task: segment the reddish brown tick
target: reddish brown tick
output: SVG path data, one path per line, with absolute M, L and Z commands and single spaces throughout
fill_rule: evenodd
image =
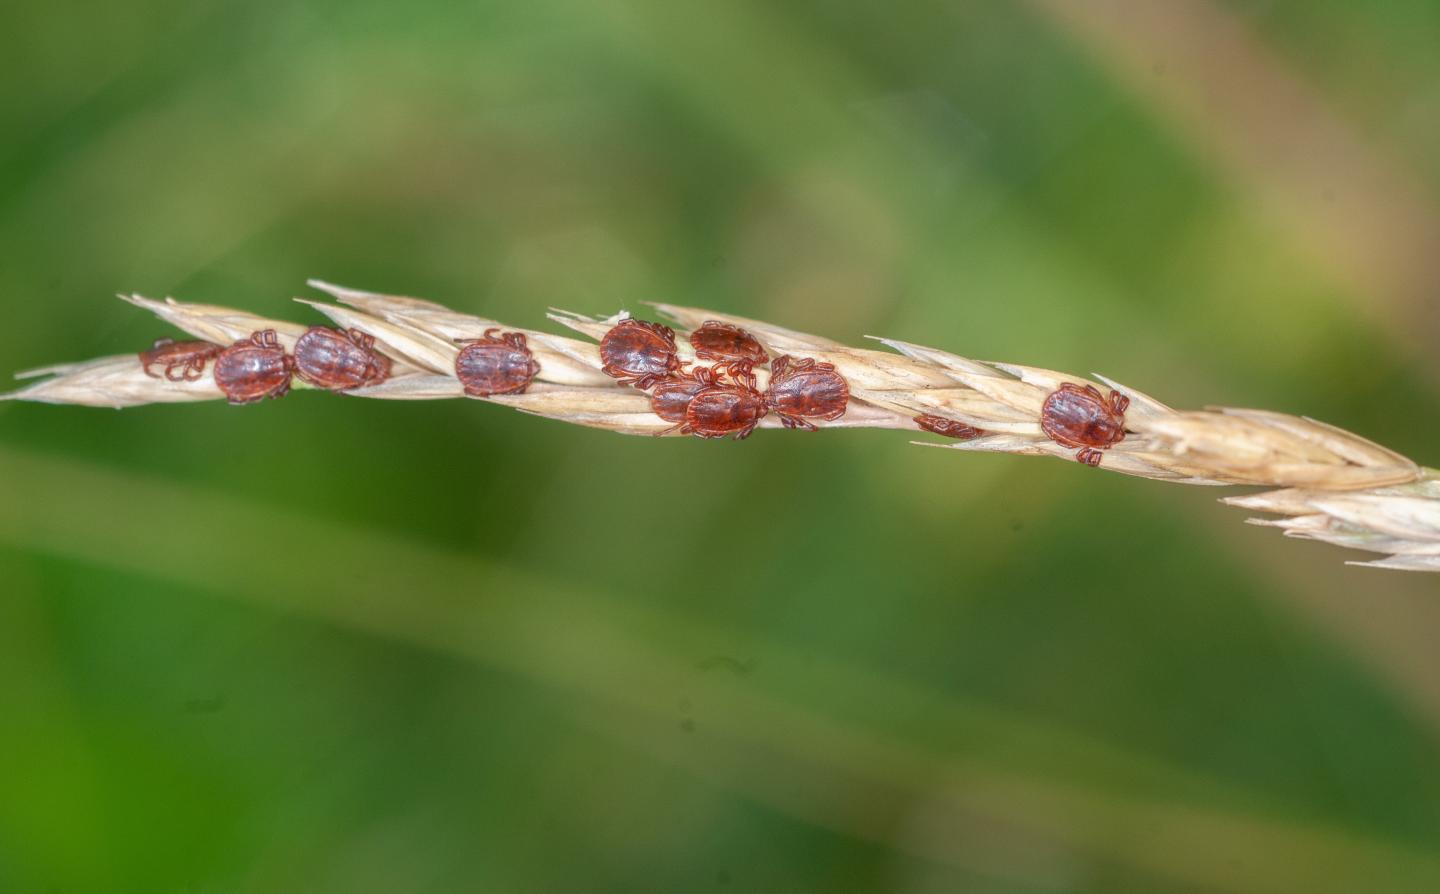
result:
M 1075 459 L 1092 467 L 1100 464 L 1103 450 L 1125 439 L 1124 414 L 1130 403 L 1128 396 L 1112 390 L 1107 398 L 1093 385 L 1082 386 L 1072 383 L 1064 383 L 1046 398 L 1041 410 L 1041 428 L 1047 436 L 1063 446 L 1079 449 Z
M 293 354 L 297 374 L 308 383 L 327 390 L 340 391 L 381 383 L 389 377 L 391 366 L 390 360 L 374 351 L 374 337 L 357 329 L 351 329 L 345 332 L 326 327 L 311 327 L 297 341 Z
M 267 397 L 276 398 L 283 397 L 289 390 L 295 362 L 279 343 L 274 329 L 254 332 L 249 338 L 238 341 L 218 354 L 213 373 L 216 383 L 232 404 L 246 404 L 255 402 Z
M 493 328 L 486 330 L 483 338 L 466 342 L 456 359 L 456 374 L 468 395 L 481 397 L 494 395 L 523 393 L 541 369 L 527 345 L 526 335 L 518 332 L 506 332 Z
M 685 421 L 687 410 L 693 398 L 703 391 L 721 385 L 714 370 L 700 365 L 687 373 L 672 376 L 658 383 L 651 393 L 651 411 L 666 421 L 681 423 Z
M 742 361 L 757 365 L 768 363 L 769 356 L 761 344 L 748 331 L 733 325 L 717 321 L 707 321 L 690 333 L 690 342 L 697 357 L 702 360 L 728 363 Z
M 985 431 L 962 422 L 937 415 L 924 414 L 913 418 L 918 427 L 928 432 L 960 440 L 970 440 L 984 435 Z
M 749 437 L 769 409 L 765 396 L 756 387 L 756 379 L 749 363 L 737 362 L 726 366 L 732 381 L 728 384 L 719 379 L 715 385 L 704 388 L 692 397 L 685 409 L 684 421 L 679 427 L 679 432 L 707 439 L 720 438 L 732 435 L 736 441 Z
M 832 364 L 818 362 L 812 358 L 795 358 L 784 354 L 774 360 L 771 367 L 771 381 L 766 398 L 768 406 L 775 411 L 787 428 L 802 428 L 812 431 L 816 428 L 809 420 L 831 421 L 845 414 L 850 395 L 848 384 Z
M 160 338 L 154 342 L 152 348 L 139 354 L 139 358 L 145 373 L 154 378 L 164 378 L 173 382 L 199 380 L 208 362 L 220 354 L 223 349 L 221 345 L 199 340 L 178 342 L 168 338 Z M 157 372 L 155 368 L 163 366 L 163 372 Z
M 631 384 L 645 391 L 680 369 L 683 363 L 676 354 L 674 331 L 661 324 L 633 319 L 625 319 L 610 329 L 601 340 L 600 349 L 604 372 L 625 384 Z

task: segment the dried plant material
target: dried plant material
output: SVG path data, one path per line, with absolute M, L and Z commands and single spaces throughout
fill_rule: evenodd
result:
M 194 381 L 175 381 L 146 375 L 135 354 L 102 358 L 86 362 L 53 366 L 18 374 L 17 379 L 39 379 L 20 390 L 4 395 L 0 399 L 113 408 L 117 409 L 155 403 L 172 403 L 224 399 L 223 394 L 208 374 Z
M 856 347 L 741 317 L 667 303 L 653 308 L 675 327 L 675 344 L 649 336 L 663 354 L 662 375 L 696 376 L 683 397 L 733 377 L 746 400 L 764 400 L 764 417 L 735 430 L 868 427 L 949 433 L 952 440 L 915 442 L 953 450 L 1078 459 L 1121 474 L 1196 485 L 1259 485 L 1278 489 L 1224 501 L 1280 518 L 1253 521 L 1298 537 L 1387 555 L 1366 566 L 1440 572 L 1440 476 L 1360 436 L 1308 418 L 1255 410 L 1176 411 L 1148 395 L 1097 374 L 1094 380 L 1036 367 L 976 360 L 900 340 L 876 339 L 895 353 Z M 338 304 L 298 299 L 343 329 L 357 329 L 375 338 L 375 349 L 394 364 L 389 380 L 345 393 L 384 400 L 427 400 L 470 397 L 554 420 L 632 435 L 677 436 L 686 428 L 653 412 L 650 395 L 609 375 L 598 344 L 630 314 L 597 317 L 552 309 L 549 318 L 584 338 L 517 328 L 420 299 L 362 291 L 311 280 Z M 208 367 L 193 381 L 172 381 L 145 374 L 137 354 L 34 370 L 19 377 L 36 380 L 2 399 L 114 407 L 224 398 Z M 308 327 L 215 306 L 130 296 L 121 297 L 198 338 L 226 345 L 271 328 L 288 351 Z M 501 394 L 467 395 L 455 367 L 464 344 L 504 337 L 530 353 L 538 367 Z M 739 328 L 763 349 L 733 369 L 710 353 L 701 361 L 688 340 L 691 332 L 711 321 Z M 789 370 L 804 370 L 818 388 L 830 381 L 834 396 L 790 395 Z
M 287 351 L 293 351 L 294 343 L 310 327 L 292 322 L 272 320 L 245 312 L 217 306 L 180 302 L 168 297 L 162 302 L 135 295 L 117 295 L 121 300 L 150 311 L 177 328 L 195 337 L 223 345 L 228 345 L 248 338 L 255 332 L 270 329 L 276 331 L 279 341 Z
M 486 399 L 530 414 L 578 425 L 634 435 L 664 435 L 674 425 L 651 413 L 649 398 L 643 393 L 623 387 L 590 388 L 542 385 L 523 394 L 494 396 Z
M 392 376 L 383 383 L 345 392 L 353 396 L 393 400 L 428 400 L 458 398 L 466 397 L 461 383 L 452 376 L 418 372 L 399 376 Z
M 1312 420 L 1259 411 L 1223 409 L 1216 411 L 1176 413 L 1135 420 L 1129 423 L 1180 458 L 1216 471 L 1215 478 L 1231 483 L 1320 488 L 1328 490 L 1355 490 L 1415 481 L 1421 473 L 1416 463 L 1357 436 Z
M 1224 499 L 1226 504 L 1284 517 L 1276 519 L 1252 519 L 1250 523 L 1280 528 L 1287 536 L 1320 541 L 1349 548 L 1389 554 L 1388 558 L 1355 564 L 1397 570 L 1440 571 L 1440 472 L 1424 469 L 1422 478 L 1409 484 L 1347 492 L 1316 489 L 1289 489 Z

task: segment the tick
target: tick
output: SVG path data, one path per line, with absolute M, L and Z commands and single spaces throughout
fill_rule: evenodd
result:
M 215 363 L 213 374 L 216 383 L 231 404 L 249 404 L 268 397 L 275 398 L 283 397 L 289 391 L 295 362 L 279 343 L 275 330 L 255 331 L 249 338 L 238 341 L 221 351 Z
M 297 374 L 308 383 L 327 390 L 342 391 L 380 383 L 390 377 L 391 361 L 374 350 L 374 337 L 358 329 L 343 331 L 326 327 L 311 327 L 297 341 L 293 354 Z
M 697 357 L 703 360 L 727 363 L 740 361 L 762 366 L 769 361 L 768 353 L 753 335 L 740 327 L 717 321 L 707 321 L 691 333 L 689 339 Z
M 770 411 L 765 396 L 756 388 L 756 380 L 749 364 L 741 362 L 728 366 L 732 382 L 727 384 L 721 381 L 696 393 L 686 407 L 684 421 L 679 430 L 684 433 L 707 439 L 721 438 L 732 435 L 736 441 L 743 440 L 751 435 L 760 421 Z
M 178 342 L 170 338 L 160 338 L 154 342 L 152 348 L 139 354 L 139 358 L 145 373 L 154 378 L 164 378 L 173 382 L 199 380 L 208 362 L 220 354 L 223 349 L 221 345 L 199 340 Z M 163 367 L 163 372 L 157 372 L 155 367 Z
M 610 329 L 603 338 L 600 345 L 603 372 L 619 380 L 623 384 L 629 384 L 646 391 L 665 378 L 680 370 L 682 362 L 676 354 L 674 330 L 661 324 L 633 319 L 626 319 Z
M 695 396 L 708 389 L 720 386 L 720 382 L 711 368 L 700 366 L 685 374 L 676 375 L 668 378 L 655 385 L 650 398 L 652 412 L 669 422 L 684 423 L 687 409 Z
M 933 414 L 924 414 L 913 418 L 919 428 L 928 432 L 960 440 L 970 440 L 984 435 L 985 431 L 962 422 Z
M 813 432 L 816 428 L 809 420 L 831 421 L 840 417 L 845 413 L 850 398 L 848 383 L 835 369 L 834 364 L 818 362 L 812 358 L 796 358 L 783 354 L 774 360 L 771 366 L 771 381 L 766 397 L 768 406 L 775 411 L 786 428 L 802 428 Z
M 1125 438 L 1124 414 L 1130 403 L 1128 396 L 1112 390 L 1107 398 L 1093 385 L 1082 386 L 1065 382 L 1045 399 L 1041 413 L 1041 428 L 1049 438 L 1065 447 L 1079 448 L 1076 460 L 1090 466 L 1099 466 L 1104 451 Z
M 503 332 L 497 328 L 486 329 L 483 338 L 466 342 L 456 359 L 455 369 L 467 395 L 481 397 L 503 394 L 516 394 L 525 392 L 541 368 L 528 347 L 526 336 L 519 332 Z

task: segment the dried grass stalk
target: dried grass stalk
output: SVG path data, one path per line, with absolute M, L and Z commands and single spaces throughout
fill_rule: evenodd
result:
M 914 418 L 925 414 L 965 424 L 984 433 L 968 441 L 915 442 L 948 449 L 1074 458 L 1074 450 L 1051 441 L 1040 428 L 1041 407 L 1048 395 L 1065 383 L 1121 391 L 1132 401 L 1125 416 L 1126 439 L 1104 452 L 1101 467 L 1127 475 L 1199 485 L 1257 485 L 1281 489 L 1225 500 L 1230 504 L 1282 517 L 1257 523 L 1280 527 L 1285 534 L 1388 555 L 1367 566 L 1440 572 L 1440 475 L 1359 436 L 1311 419 L 1264 411 L 1223 408 L 1179 412 L 1137 390 L 1097 375 L 1094 381 L 1047 369 L 976 360 L 905 342 L 878 338 L 890 351 L 854 347 L 750 319 L 669 304 L 655 304 L 654 309 L 678 329 L 677 348 L 683 360 L 698 364 L 685 336 L 708 319 L 748 329 L 772 355 L 791 354 L 833 364 L 850 385 L 852 400 L 842 418 L 814 423 L 821 428 L 866 427 L 919 430 Z M 674 435 L 673 425 L 652 413 L 648 396 L 605 375 L 597 343 L 625 314 L 600 319 L 555 309 L 548 317 L 584 338 L 511 327 L 490 319 L 463 314 L 421 299 L 364 292 L 315 280 L 310 283 L 337 303 L 298 299 L 342 328 L 357 328 L 375 336 L 377 349 L 393 360 L 392 376 L 384 383 L 347 392 L 356 396 L 395 400 L 425 400 L 466 397 L 453 369 L 462 343 L 496 328 L 524 333 L 541 371 L 525 393 L 478 398 L 551 419 L 628 434 Z M 115 407 L 223 398 L 208 372 L 193 383 L 146 376 L 134 354 L 35 370 L 18 376 L 37 380 L 0 399 Z M 120 296 L 197 338 L 227 344 L 264 329 L 274 329 L 287 349 L 309 327 L 225 308 L 132 296 Z M 779 428 L 782 423 L 771 414 L 760 427 Z M 769 371 L 755 370 L 764 389 Z

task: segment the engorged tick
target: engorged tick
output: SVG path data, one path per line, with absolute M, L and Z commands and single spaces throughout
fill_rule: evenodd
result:
M 456 359 L 456 373 L 467 395 L 481 397 L 496 395 L 524 393 L 541 368 L 528 347 L 526 336 L 519 332 L 504 332 L 496 328 L 486 329 L 483 338 L 466 342 Z
M 630 384 L 642 390 L 646 390 L 682 368 L 682 362 L 676 354 L 674 331 L 661 324 L 631 318 L 623 320 L 606 333 L 599 346 L 604 372 L 624 384 Z
M 769 362 L 769 356 L 765 349 L 751 333 L 739 327 L 719 321 L 707 321 L 691 333 L 689 339 L 697 357 L 702 360 L 730 363 L 741 360 L 758 366 Z
M 704 388 L 692 397 L 685 409 L 684 421 L 677 429 L 682 433 L 708 439 L 721 438 L 733 435 L 736 441 L 749 437 L 769 409 L 764 396 L 756 387 L 756 380 L 748 363 L 737 363 L 726 366 L 733 381 L 729 384 L 717 379 L 717 384 Z
M 766 398 L 768 406 L 775 411 L 786 428 L 802 428 L 813 432 L 816 428 L 809 420 L 832 421 L 845 413 L 850 395 L 847 381 L 835 369 L 834 364 L 818 362 L 812 358 L 796 358 L 783 354 L 772 362 L 770 383 Z
M 983 430 L 959 421 L 932 414 L 924 414 L 913 418 L 918 427 L 925 431 L 960 440 L 971 440 L 987 433 Z
M 275 330 L 256 331 L 248 338 L 236 342 L 222 351 L 215 362 L 213 374 L 216 383 L 231 404 L 246 404 L 255 402 L 267 397 L 276 398 L 283 397 L 289 390 L 295 361 L 279 343 Z
M 374 350 L 374 337 L 358 329 L 343 331 L 326 327 L 311 327 L 297 341 L 293 354 L 297 374 L 307 382 L 317 387 L 333 391 L 343 391 L 384 382 L 390 375 L 391 361 Z
M 1112 390 L 1107 398 L 1093 385 L 1082 386 L 1066 382 L 1046 397 L 1041 412 L 1041 428 L 1047 436 L 1064 447 L 1079 448 L 1076 460 L 1092 467 L 1100 464 L 1104 450 L 1122 441 L 1125 437 L 1124 414 L 1130 403 L 1128 396 Z
M 141 352 L 138 356 L 145 373 L 154 378 L 164 378 L 173 382 L 198 380 L 202 376 L 207 363 L 223 350 L 223 346 L 206 341 L 196 340 L 178 342 L 170 338 L 160 338 L 155 341 L 151 349 Z M 162 367 L 163 371 L 157 372 L 155 367 Z

